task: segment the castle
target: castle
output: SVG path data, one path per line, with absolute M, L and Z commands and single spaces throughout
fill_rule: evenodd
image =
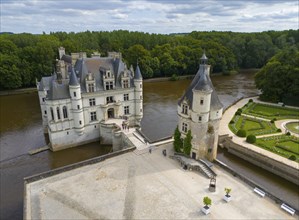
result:
M 204 53 L 201 58 L 201 63 L 198 71 L 186 92 L 180 99 L 178 103 L 178 127 L 183 139 L 189 130 L 191 131 L 192 139 L 191 143 L 192 147 L 190 155 L 193 159 L 202 159 L 204 158 L 213 161 L 216 157 L 217 153 L 218 135 L 219 124 L 222 116 L 223 106 L 219 100 L 210 78 L 210 65 L 207 64 L 208 59 Z
M 97 53 L 90 58 L 87 58 L 86 53 L 73 53 L 70 55 L 65 55 L 65 48 L 59 47 L 59 59 L 56 64 L 56 71 L 52 76 L 44 77 L 37 84 L 39 98 L 42 115 L 44 132 L 49 134 L 51 150 L 55 151 L 74 146 L 94 141 L 101 140 L 102 143 L 111 144 L 112 140 L 111 135 L 111 125 L 109 132 L 109 127 L 106 122 L 110 119 L 117 118 L 126 119 L 128 126 L 140 126 L 140 122 L 143 116 L 143 95 L 142 97 L 143 81 L 142 76 L 138 64 L 134 72 L 132 65 L 129 69 L 123 61 L 120 53 L 113 52 L 109 52 L 107 57 L 100 57 Z

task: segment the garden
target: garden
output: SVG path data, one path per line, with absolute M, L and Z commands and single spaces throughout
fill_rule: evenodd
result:
M 250 143 L 265 149 L 299 163 L 299 138 L 290 135 L 290 131 L 282 135 L 276 134 L 281 132 L 281 129 L 276 127 L 274 122 L 277 120 L 288 119 L 299 119 L 299 110 L 283 107 L 267 105 L 265 104 L 255 103 L 250 99 L 249 102 L 241 108 L 239 108 L 233 117 L 229 124 L 229 127 L 232 132 L 238 136 L 246 138 L 246 142 Z M 298 122 L 291 122 L 286 124 L 288 130 L 297 129 L 298 134 Z M 275 134 L 272 136 L 263 137 L 259 138 L 255 136 L 264 135 L 267 134 Z
M 293 160 L 299 163 L 299 138 L 289 135 L 278 135 L 280 136 L 275 136 L 260 138 L 256 139 L 255 145 L 270 151 L 287 158 L 291 160 Z

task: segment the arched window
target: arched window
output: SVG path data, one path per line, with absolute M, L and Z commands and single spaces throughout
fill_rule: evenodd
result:
M 60 110 L 58 106 L 57 108 L 57 117 L 59 121 L 60 119 Z
M 53 121 L 54 119 L 54 114 L 52 106 L 50 109 L 51 113 L 51 117 Z
M 68 118 L 67 107 L 65 106 L 63 106 L 63 116 L 64 118 Z

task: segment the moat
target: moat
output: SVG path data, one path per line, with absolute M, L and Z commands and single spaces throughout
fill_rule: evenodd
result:
M 103 146 L 99 147 L 98 143 L 92 143 L 79 147 L 53 153 L 48 151 L 32 156 L 28 156 L 28 151 L 46 145 L 48 141 L 46 136 L 43 133 L 38 98 L 36 93 L 7 96 L 0 96 L 1 123 L 0 127 L 1 155 L 1 219 L 22 219 L 23 203 L 23 178 L 32 175 L 45 171 L 70 164 L 110 152 L 111 146 Z M 161 82 L 144 82 L 144 117 L 142 121 L 142 130 L 151 140 L 155 140 L 172 135 L 177 123 L 177 101 L 189 84 L 191 80 L 182 80 L 173 82 L 169 81 Z M 238 158 L 220 149 L 217 158 L 249 178 L 273 192 L 279 197 L 284 197 L 284 200 L 293 202 L 297 200 L 299 193 L 295 185 Z M 258 91 L 255 88 L 253 80 L 253 73 L 243 73 L 238 75 L 226 76 L 212 76 L 212 80 L 220 99 L 225 107 L 242 97 L 257 95 Z

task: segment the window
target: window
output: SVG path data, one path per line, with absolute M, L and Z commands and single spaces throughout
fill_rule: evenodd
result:
M 45 98 L 42 98 L 42 101 L 45 102 Z
M 47 111 L 45 109 L 44 114 L 47 114 Z
M 124 106 L 124 113 L 125 115 L 129 114 L 129 106 Z
M 51 113 L 51 117 L 53 121 L 54 119 L 54 112 L 52 107 L 50 109 Z
M 76 96 L 76 92 L 73 92 L 74 96 L 75 98 Z
M 199 116 L 199 119 L 198 119 L 200 123 L 202 120 L 202 116 Z
M 82 125 L 82 121 L 80 119 L 79 124 Z
M 88 91 L 90 92 L 94 92 L 94 84 L 92 83 L 90 84 L 88 84 Z
M 202 98 L 200 101 L 201 106 L 202 105 L 204 104 L 204 100 Z
M 124 94 L 124 101 L 128 101 L 129 99 L 129 94 Z
M 183 104 L 182 109 L 182 113 L 187 115 L 188 113 L 188 106 Z
M 123 88 L 129 88 L 129 81 L 127 80 L 123 80 Z
M 109 81 L 111 82 L 106 82 L 106 86 L 105 84 L 106 90 L 112 90 L 113 88 L 113 81 Z
M 92 121 L 96 121 L 97 120 L 96 113 L 97 112 L 90 112 L 90 120 Z
M 142 99 L 142 95 L 140 95 L 140 99 Z
M 187 133 L 188 129 L 188 125 L 186 123 L 182 123 L 182 131 L 185 133 Z
M 89 99 L 89 102 L 90 106 L 95 106 L 95 98 L 91 98 L 93 99 Z
M 143 109 L 141 107 L 140 111 L 142 114 Z
M 77 109 L 79 110 L 80 109 L 80 105 L 77 105 Z
M 59 121 L 60 119 L 60 111 L 59 107 L 56 108 L 57 112 L 57 117 Z
M 63 116 L 64 118 L 68 118 L 67 107 L 65 106 L 63 106 Z
M 142 84 L 140 84 L 140 88 L 142 88 Z
M 110 97 L 106 97 L 106 100 L 107 104 L 115 102 L 114 101 L 113 96 L 108 96 Z

